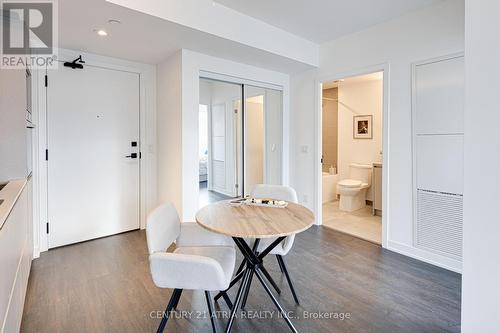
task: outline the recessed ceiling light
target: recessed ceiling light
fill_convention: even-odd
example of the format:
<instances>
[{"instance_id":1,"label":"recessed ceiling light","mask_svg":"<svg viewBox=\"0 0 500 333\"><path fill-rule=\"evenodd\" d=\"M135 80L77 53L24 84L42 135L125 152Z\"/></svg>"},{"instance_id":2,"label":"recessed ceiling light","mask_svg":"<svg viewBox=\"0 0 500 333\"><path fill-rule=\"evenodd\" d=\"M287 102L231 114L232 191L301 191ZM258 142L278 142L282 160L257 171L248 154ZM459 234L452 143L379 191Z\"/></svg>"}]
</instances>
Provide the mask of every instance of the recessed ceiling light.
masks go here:
<instances>
[{"instance_id":1,"label":"recessed ceiling light","mask_svg":"<svg viewBox=\"0 0 500 333\"><path fill-rule=\"evenodd\" d=\"M99 36L103 36L103 37L108 35L108 34L105 30L101 29L94 29L94 33L95 31Z\"/></svg>"},{"instance_id":2,"label":"recessed ceiling light","mask_svg":"<svg viewBox=\"0 0 500 333\"><path fill-rule=\"evenodd\" d=\"M108 22L110 24L121 24L121 21L116 19L109 19Z\"/></svg>"}]
</instances>

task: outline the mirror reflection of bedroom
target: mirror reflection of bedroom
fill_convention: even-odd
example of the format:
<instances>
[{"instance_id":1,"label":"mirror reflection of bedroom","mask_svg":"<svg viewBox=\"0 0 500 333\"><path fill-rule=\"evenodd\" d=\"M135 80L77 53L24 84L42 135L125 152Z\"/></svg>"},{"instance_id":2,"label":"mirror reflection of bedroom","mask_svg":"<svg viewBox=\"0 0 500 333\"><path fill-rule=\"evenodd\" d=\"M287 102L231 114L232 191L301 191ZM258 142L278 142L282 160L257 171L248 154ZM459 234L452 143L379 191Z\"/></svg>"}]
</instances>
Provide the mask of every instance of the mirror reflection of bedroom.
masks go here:
<instances>
[{"instance_id":1,"label":"mirror reflection of bedroom","mask_svg":"<svg viewBox=\"0 0 500 333\"><path fill-rule=\"evenodd\" d=\"M282 170L282 92L278 90L227 82L204 78L200 78L199 125L199 207L218 201L249 195L256 184L281 184ZM244 109L241 104L242 96L245 96Z\"/></svg>"},{"instance_id":2,"label":"mirror reflection of bedroom","mask_svg":"<svg viewBox=\"0 0 500 333\"><path fill-rule=\"evenodd\" d=\"M241 85L206 79L200 79L199 131L199 206L201 207L211 203L240 196L238 189L238 137L238 121L242 90Z\"/></svg>"}]
</instances>

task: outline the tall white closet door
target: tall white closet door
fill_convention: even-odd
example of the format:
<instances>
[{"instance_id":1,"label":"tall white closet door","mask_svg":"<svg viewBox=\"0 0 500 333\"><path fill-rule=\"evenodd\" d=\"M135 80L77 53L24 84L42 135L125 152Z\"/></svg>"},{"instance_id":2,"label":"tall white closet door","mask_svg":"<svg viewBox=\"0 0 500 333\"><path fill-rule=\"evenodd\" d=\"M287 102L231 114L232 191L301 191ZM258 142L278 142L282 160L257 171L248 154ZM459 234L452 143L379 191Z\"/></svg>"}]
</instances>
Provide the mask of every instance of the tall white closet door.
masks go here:
<instances>
[{"instance_id":1,"label":"tall white closet door","mask_svg":"<svg viewBox=\"0 0 500 333\"><path fill-rule=\"evenodd\" d=\"M463 156L464 92L464 63L463 56L456 56L417 64L414 69L413 114L414 168L415 246L460 261L462 254L463 203Z\"/></svg>"}]
</instances>

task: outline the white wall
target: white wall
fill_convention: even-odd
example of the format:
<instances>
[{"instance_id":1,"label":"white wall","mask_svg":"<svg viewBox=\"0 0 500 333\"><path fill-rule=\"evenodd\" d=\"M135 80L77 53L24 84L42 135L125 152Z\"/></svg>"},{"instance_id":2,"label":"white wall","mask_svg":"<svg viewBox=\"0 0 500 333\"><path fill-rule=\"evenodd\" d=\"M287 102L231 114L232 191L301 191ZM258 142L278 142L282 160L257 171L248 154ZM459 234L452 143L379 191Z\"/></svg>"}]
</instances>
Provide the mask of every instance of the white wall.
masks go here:
<instances>
[{"instance_id":1,"label":"white wall","mask_svg":"<svg viewBox=\"0 0 500 333\"><path fill-rule=\"evenodd\" d=\"M500 253L498 245L498 238L500 234L500 220L498 216L497 177L500 160L498 149L500 142L498 132L498 125L500 121L498 94L500 90L500 82L498 78L500 74L500 46L497 41L500 28L500 2L485 0L466 0L465 75L466 98L465 107L465 161L464 194L464 244L462 298L462 333L486 332L500 332L499 302L500 298Z\"/></svg>"},{"instance_id":2,"label":"white wall","mask_svg":"<svg viewBox=\"0 0 500 333\"><path fill-rule=\"evenodd\" d=\"M182 53L179 51L157 67L157 142L158 198L159 202L172 202L180 213L182 210L182 200L181 196L182 188L182 131L180 126L182 118L181 89L182 79ZM196 157L198 156L196 147ZM196 119L198 119L198 112Z\"/></svg>"},{"instance_id":3,"label":"white wall","mask_svg":"<svg viewBox=\"0 0 500 333\"><path fill-rule=\"evenodd\" d=\"M339 85L338 92L339 101L338 106L338 164L339 180L346 179L349 177L349 165L352 163L358 163L371 165L375 162L381 162L382 138L383 80L374 80L358 82L351 82L347 80ZM372 115L372 129L373 139L353 139L353 115ZM367 193L367 200L372 200L372 187Z\"/></svg>"},{"instance_id":4,"label":"white wall","mask_svg":"<svg viewBox=\"0 0 500 333\"><path fill-rule=\"evenodd\" d=\"M389 198L384 215L388 222L388 247L399 252L439 264L441 257L432 257L426 252L416 251L413 247L412 194L411 111L411 64L417 61L463 51L464 45L464 12L463 1L452 1L441 2L359 32L322 45L320 55L320 68L296 75L291 78L291 98L293 127L292 144L294 154L291 179L299 194L300 201L315 210L316 183L310 180L320 170L315 170L315 152L318 140L315 131L315 113L319 108L319 81L324 81L364 72L369 69L388 67L388 102L389 116L385 121L387 129L388 150L384 149L388 162L384 169L388 186L384 191Z\"/></svg>"}]
</instances>

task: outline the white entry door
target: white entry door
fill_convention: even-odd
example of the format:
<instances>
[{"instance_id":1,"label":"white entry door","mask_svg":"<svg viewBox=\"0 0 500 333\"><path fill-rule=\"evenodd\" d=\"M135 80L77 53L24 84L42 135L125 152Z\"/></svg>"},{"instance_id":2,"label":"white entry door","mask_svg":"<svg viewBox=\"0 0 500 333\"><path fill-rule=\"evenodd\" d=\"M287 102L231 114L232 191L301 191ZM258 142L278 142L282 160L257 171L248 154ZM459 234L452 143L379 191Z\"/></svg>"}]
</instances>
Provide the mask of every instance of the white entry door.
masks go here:
<instances>
[{"instance_id":1,"label":"white entry door","mask_svg":"<svg viewBox=\"0 0 500 333\"><path fill-rule=\"evenodd\" d=\"M60 65L59 69L48 71L47 105L48 119L48 192L49 248L60 246L114 234L139 228L139 181L140 177L139 160L139 74L84 65L84 69L71 69Z\"/></svg>"}]
</instances>

